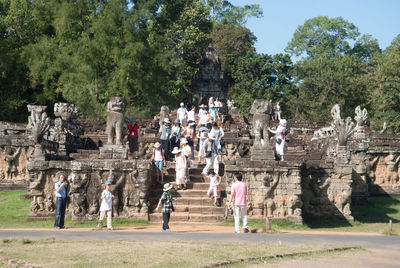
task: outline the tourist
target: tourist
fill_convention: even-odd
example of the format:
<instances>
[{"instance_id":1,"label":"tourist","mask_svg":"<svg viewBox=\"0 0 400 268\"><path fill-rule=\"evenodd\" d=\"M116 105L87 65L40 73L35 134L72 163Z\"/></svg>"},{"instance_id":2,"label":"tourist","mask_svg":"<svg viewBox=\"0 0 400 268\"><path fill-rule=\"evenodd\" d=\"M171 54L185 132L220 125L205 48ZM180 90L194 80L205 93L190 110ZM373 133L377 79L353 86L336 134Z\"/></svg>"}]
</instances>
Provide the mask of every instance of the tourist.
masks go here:
<instances>
[{"instance_id":1,"label":"tourist","mask_svg":"<svg viewBox=\"0 0 400 268\"><path fill-rule=\"evenodd\" d=\"M208 106L210 109L212 104L214 107L214 98L211 96L209 99L208 104Z\"/></svg>"},{"instance_id":2,"label":"tourist","mask_svg":"<svg viewBox=\"0 0 400 268\"><path fill-rule=\"evenodd\" d=\"M224 132L222 128L222 127L219 126L217 122L214 122L211 129L210 134L217 138L215 140L215 145L217 149L217 152L220 156L222 153L222 140L224 136Z\"/></svg>"},{"instance_id":3,"label":"tourist","mask_svg":"<svg viewBox=\"0 0 400 268\"><path fill-rule=\"evenodd\" d=\"M65 177L64 173L59 175L59 180L55 185L56 204L55 221L54 227L57 228L61 229L65 228L64 223L66 206L67 202L67 181L65 181Z\"/></svg>"},{"instance_id":4,"label":"tourist","mask_svg":"<svg viewBox=\"0 0 400 268\"><path fill-rule=\"evenodd\" d=\"M195 131L194 126L195 128L195 124L194 122L190 122L186 128L184 128L183 137L185 137L191 149L191 153L190 158L192 160L194 160L194 145Z\"/></svg>"},{"instance_id":5,"label":"tourist","mask_svg":"<svg viewBox=\"0 0 400 268\"><path fill-rule=\"evenodd\" d=\"M209 122L210 122L210 118L207 112L208 111L204 111L200 116L199 123L201 127L206 127Z\"/></svg>"},{"instance_id":6,"label":"tourist","mask_svg":"<svg viewBox=\"0 0 400 268\"><path fill-rule=\"evenodd\" d=\"M281 119L281 109L280 104L281 103L277 102L274 109L275 113L275 121L277 121Z\"/></svg>"},{"instance_id":7,"label":"tourist","mask_svg":"<svg viewBox=\"0 0 400 268\"><path fill-rule=\"evenodd\" d=\"M190 181L189 176L189 170L191 163L192 150L186 138L182 138L180 143L181 145L181 149L182 153L185 157L186 160L185 181L187 183Z\"/></svg>"},{"instance_id":8,"label":"tourist","mask_svg":"<svg viewBox=\"0 0 400 268\"><path fill-rule=\"evenodd\" d=\"M222 102L217 98L216 99L214 103L215 107L217 111L217 116L223 106Z\"/></svg>"},{"instance_id":9,"label":"tourist","mask_svg":"<svg viewBox=\"0 0 400 268\"><path fill-rule=\"evenodd\" d=\"M163 123L159 131L161 134L160 139L161 147L164 153L164 160L167 161L170 157L169 142L172 129L170 125L170 121L168 118L164 118Z\"/></svg>"},{"instance_id":10,"label":"tourist","mask_svg":"<svg viewBox=\"0 0 400 268\"><path fill-rule=\"evenodd\" d=\"M199 109L198 116L200 119L202 116L203 115L208 112L207 111L206 108L208 107L204 104L200 104L202 105L199 105Z\"/></svg>"},{"instance_id":11,"label":"tourist","mask_svg":"<svg viewBox=\"0 0 400 268\"><path fill-rule=\"evenodd\" d=\"M172 148L177 147L179 148L180 146L180 141L182 133L182 129L179 118L174 121L174 125L171 130L170 141L170 148L172 151Z\"/></svg>"},{"instance_id":12,"label":"tourist","mask_svg":"<svg viewBox=\"0 0 400 268\"><path fill-rule=\"evenodd\" d=\"M155 117L154 115L153 121L151 127L153 129L158 131L160 127L160 116L158 113Z\"/></svg>"},{"instance_id":13,"label":"tourist","mask_svg":"<svg viewBox=\"0 0 400 268\"><path fill-rule=\"evenodd\" d=\"M238 173L234 175L234 182L231 188L231 194L228 203L228 207L232 207L234 212L235 230L236 233L240 233L240 214L242 217L242 226L245 233L248 233L249 231L247 224L247 205L246 201L247 197L247 186L242 180L242 174ZM233 200L233 206L231 205Z\"/></svg>"},{"instance_id":14,"label":"tourist","mask_svg":"<svg viewBox=\"0 0 400 268\"><path fill-rule=\"evenodd\" d=\"M232 98L229 98L227 101L227 105L228 111L232 109L234 106L234 102Z\"/></svg>"},{"instance_id":15,"label":"tourist","mask_svg":"<svg viewBox=\"0 0 400 268\"><path fill-rule=\"evenodd\" d=\"M208 139L208 136L209 130L204 126L200 128L198 134L198 155L198 163L201 163L204 156L204 148L206 143Z\"/></svg>"},{"instance_id":16,"label":"tourist","mask_svg":"<svg viewBox=\"0 0 400 268\"><path fill-rule=\"evenodd\" d=\"M214 104L213 104L209 106L209 113L212 120L212 122L216 122L217 118L217 110Z\"/></svg>"},{"instance_id":17,"label":"tourist","mask_svg":"<svg viewBox=\"0 0 400 268\"><path fill-rule=\"evenodd\" d=\"M268 131L274 134L275 134L276 138L275 149L276 147L276 153L281 161L284 161L283 157L284 153L285 137L286 128L287 122L285 119L281 119L279 122L279 126L278 127L275 131L268 128Z\"/></svg>"},{"instance_id":18,"label":"tourist","mask_svg":"<svg viewBox=\"0 0 400 268\"><path fill-rule=\"evenodd\" d=\"M273 119L273 115L274 109L272 101L272 99L270 99L268 105L267 113L269 116L269 120L272 121Z\"/></svg>"},{"instance_id":19,"label":"tourist","mask_svg":"<svg viewBox=\"0 0 400 268\"><path fill-rule=\"evenodd\" d=\"M187 114L188 112L186 108L184 107L184 103L182 102L180 103L180 107L177 111L177 118L181 121L179 122L183 125L186 125Z\"/></svg>"},{"instance_id":20,"label":"tourist","mask_svg":"<svg viewBox=\"0 0 400 268\"><path fill-rule=\"evenodd\" d=\"M130 120L130 122L127 127L129 131L128 135L128 139L129 145L130 154L134 154L133 155L136 160L138 157L138 148L139 148L138 144L139 130L139 126L136 121L136 118L134 117L133 116Z\"/></svg>"},{"instance_id":21,"label":"tourist","mask_svg":"<svg viewBox=\"0 0 400 268\"><path fill-rule=\"evenodd\" d=\"M114 197L111 192L110 190L111 182L107 180L105 183L105 191L104 189L101 195L101 200L102 200L100 208L100 214L99 221L97 227L101 229L102 227L105 216L107 215L107 229L109 230L113 230L112 225L112 200Z\"/></svg>"},{"instance_id":22,"label":"tourist","mask_svg":"<svg viewBox=\"0 0 400 268\"><path fill-rule=\"evenodd\" d=\"M191 109L187 114L188 121L188 125L191 125L189 124L194 123L194 127L196 126L195 113L196 106L195 108L194 104L191 108Z\"/></svg>"},{"instance_id":23,"label":"tourist","mask_svg":"<svg viewBox=\"0 0 400 268\"><path fill-rule=\"evenodd\" d=\"M161 183L164 183L164 175L163 171L162 171L165 164L164 152L162 148L161 149L161 144L158 142L156 142L153 147L153 151L152 155L151 160L154 161L155 166L156 170L157 181L160 181L160 176L161 178Z\"/></svg>"},{"instance_id":24,"label":"tourist","mask_svg":"<svg viewBox=\"0 0 400 268\"><path fill-rule=\"evenodd\" d=\"M209 171L208 176L206 177L208 177L210 181L210 185L208 190L207 193L208 197L211 197L212 192L213 193L214 201L213 203L216 207L217 205L217 186L219 185L221 181L221 177L218 175L213 171Z\"/></svg>"},{"instance_id":25,"label":"tourist","mask_svg":"<svg viewBox=\"0 0 400 268\"><path fill-rule=\"evenodd\" d=\"M163 188L163 192L161 197L156 208L156 211L158 211L160 207L162 208L163 220L162 232L170 232L169 223L170 215L174 210L174 208L170 191L173 187L174 186L169 183L165 183Z\"/></svg>"},{"instance_id":26,"label":"tourist","mask_svg":"<svg viewBox=\"0 0 400 268\"><path fill-rule=\"evenodd\" d=\"M203 155L205 156L206 160L206 165L203 170L202 173L203 176L207 176L209 170L211 166L212 165L213 165L213 169L216 174L219 174L219 162L217 153L217 149L214 142L216 138L214 135L209 134L208 137L207 141L204 147L204 151Z\"/></svg>"},{"instance_id":27,"label":"tourist","mask_svg":"<svg viewBox=\"0 0 400 268\"><path fill-rule=\"evenodd\" d=\"M183 155L181 150L177 147L174 147L174 149L171 153L175 155L176 169L175 167L176 175L176 181L177 189L179 190L184 189L182 190L186 190L186 180L185 182L186 176L186 171L187 165L185 156Z\"/></svg>"}]
</instances>

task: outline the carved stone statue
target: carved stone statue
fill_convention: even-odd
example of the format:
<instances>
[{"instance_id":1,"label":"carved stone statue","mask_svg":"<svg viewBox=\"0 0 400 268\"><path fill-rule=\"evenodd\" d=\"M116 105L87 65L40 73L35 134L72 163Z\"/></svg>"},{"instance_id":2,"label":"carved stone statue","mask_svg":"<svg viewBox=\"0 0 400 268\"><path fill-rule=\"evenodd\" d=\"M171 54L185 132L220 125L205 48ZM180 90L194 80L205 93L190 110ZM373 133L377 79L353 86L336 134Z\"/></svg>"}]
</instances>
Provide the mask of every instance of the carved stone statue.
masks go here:
<instances>
[{"instance_id":1,"label":"carved stone statue","mask_svg":"<svg viewBox=\"0 0 400 268\"><path fill-rule=\"evenodd\" d=\"M270 118L267 112L270 108L269 105L270 105L268 101L263 99L256 99L253 103L250 113L253 114L252 128L252 132L254 136L254 141L251 153L251 160L274 160L274 154L273 149L269 141L269 136L267 128L268 128L268 123Z\"/></svg>"},{"instance_id":2,"label":"carved stone statue","mask_svg":"<svg viewBox=\"0 0 400 268\"><path fill-rule=\"evenodd\" d=\"M54 115L63 119L61 120L69 121L77 116L79 109L74 106L74 104L68 103L55 103L54 106Z\"/></svg>"},{"instance_id":3,"label":"carved stone statue","mask_svg":"<svg viewBox=\"0 0 400 268\"><path fill-rule=\"evenodd\" d=\"M17 171L15 163L15 161L20 152L21 148L22 147L18 147L18 148L13 154L11 147L7 147L9 146L5 147L5 154L4 158L6 162L6 179L12 179L13 175L14 177L17 175Z\"/></svg>"},{"instance_id":4,"label":"carved stone statue","mask_svg":"<svg viewBox=\"0 0 400 268\"><path fill-rule=\"evenodd\" d=\"M170 111L168 107L169 106L161 106L160 113L160 121L158 121L162 123L163 122L165 118L169 118L169 115Z\"/></svg>"},{"instance_id":5,"label":"carved stone statue","mask_svg":"<svg viewBox=\"0 0 400 268\"><path fill-rule=\"evenodd\" d=\"M368 113L366 109L364 108L361 112L361 110L360 106L357 106L355 110L355 115L354 120L356 121L355 134L355 138L362 139L366 138L365 137L364 125L365 125L368 119Z\"/></svg>"},{"instance_id":6,"label":"carved stone statue","mask_svg":"<svg viewBox=\"0 0 400 268\"><path fill-rule=\"evenodd\" d=\"M47 115L45 111L47 106L28 105L28 111L32 112L28 118L28 122L27 129L34 144L34 150L33 157L37 159L44 159L44 152L41 144L43 140L43 136L49 131L50 127L50 119Z\"/></svg>"},{"instance_id":7,"label":"carved stone statue","mask_svg":"<svg viewBox=\"0 0 400 268\"><path fill-rule=\"evenodd\" d=\"M338 139L338 145L341 146L346 146L347 142L350 137L355 131L354 123L350 117L347 117L346 120L342 119L340 115L340 108L338 104L335 104L331 110L331 114L333 118L333 120L331 123L332 128L335 130L336 135Z\"/></svg>"},{"instance_id":8,"label":"carved stone statue","mask_svg":"<svg viewBox=\"0 0 400 268\"><path fill-rule=\"evenodd\" d=\"M124 115L125 105L123 97L114 97L107 103L107 109L108 113L107 122L106 132L108 136L108 144L113 144L114 139L116 145L122 145L122 137L124 122Z\"/></svg>"}]
</instances>

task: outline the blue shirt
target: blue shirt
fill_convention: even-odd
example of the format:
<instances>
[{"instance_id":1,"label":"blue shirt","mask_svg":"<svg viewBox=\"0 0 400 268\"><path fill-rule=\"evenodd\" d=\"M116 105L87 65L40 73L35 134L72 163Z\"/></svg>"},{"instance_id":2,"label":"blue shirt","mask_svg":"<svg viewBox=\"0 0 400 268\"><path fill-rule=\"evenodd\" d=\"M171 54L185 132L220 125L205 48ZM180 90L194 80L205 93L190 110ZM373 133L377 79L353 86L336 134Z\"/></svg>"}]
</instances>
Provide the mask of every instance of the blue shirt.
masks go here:
<instances>
[{"instance_id":1,"label":"blue shirt","mask_svg":"<svg viewBox=\"0 0 400 268\"><path fill-rule=\"evenodd\" d=\"M61 197L65 198L66 196L67 190L65 186L65 184L62 188L58 193L57 190L61 185L62 184L61 182L57 182L55 185L56 195L56 197Z\"/></svg>"}]
</instances>

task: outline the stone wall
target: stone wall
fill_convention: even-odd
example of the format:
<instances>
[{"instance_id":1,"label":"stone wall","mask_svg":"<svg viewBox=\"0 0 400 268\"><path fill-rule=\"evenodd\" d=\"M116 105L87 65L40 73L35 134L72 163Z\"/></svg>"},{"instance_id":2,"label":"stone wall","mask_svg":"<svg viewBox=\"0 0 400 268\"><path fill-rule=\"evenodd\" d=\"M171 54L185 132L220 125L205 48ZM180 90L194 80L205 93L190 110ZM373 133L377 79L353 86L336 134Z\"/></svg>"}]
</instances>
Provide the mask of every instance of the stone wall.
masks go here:
<instances>
[{"instance_id":1,"label":"stone wall","mask_svg":"<svg viewBox=\"0 0 400 268\"><path fill-rule=\"evenodd\" d=\"M65 173L68 183L68 192L72 193L67 208L67 215L71 216L73 220L90 220L98 218L98 214L100 205L100 196L104 186L104 182L109 179L112 183L111 190L115 197L113 201L113 212L115 217L148 219L149 195L148 197L152 169L150 161L142 160L135 160L131 161L123 160L95 160L91 161L30 161L28 165L28 169L30 176L30 182L29 187L30 193L33 197L29 214L30 217L49 217L54 215L55 205L55 195L54 186L58 179L59 173Z\"/></svg>"},{"instance_id":2,"label":"stone wall","mask_svg":"<svg viewBox=\"0 0 400 268\"><path fill-rule=\"evenodd\" d=\"M302 224L302 205L301 171L301 164L295 164L287 165L282 163L267 161L255 161L241 159L236 162L225 165L225 177L228 186L226 190L228 197L231 191L230 186L233 182L233 177L236 172L243 173L243 181L248 185L248 198L249 216L252 218L263 218L266 216L277 219L286 219L297 224Z\"/></svg>"}]
</instances>

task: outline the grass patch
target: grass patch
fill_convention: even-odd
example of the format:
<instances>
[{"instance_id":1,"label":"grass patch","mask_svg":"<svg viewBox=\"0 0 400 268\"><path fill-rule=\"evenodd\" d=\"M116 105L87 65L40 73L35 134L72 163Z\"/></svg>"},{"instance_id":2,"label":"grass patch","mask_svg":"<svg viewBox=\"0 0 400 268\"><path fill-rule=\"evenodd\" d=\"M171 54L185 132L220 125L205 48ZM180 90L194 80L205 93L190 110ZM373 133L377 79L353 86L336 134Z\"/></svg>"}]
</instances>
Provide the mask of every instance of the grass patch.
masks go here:
<instances>
[{"instance_id":1,"label":"grass patch","mask_svg":"<svg viewBox=\"0 0 400 268\"><path fill-rule=\"evenodd\" d=\"M331 245L267 243L209 242L201 242L161 241L157 242L153 241L68 241L56 240L57 247L48 245L52 243L51 239L45 239L43 240L37 240L33 243L24 245L22 248L19 240L14 241L6 245L0 243L0 249L4 257L20 259L26 263L48 267L60 266L67 267L158 267L198 267L224 260L251 257L263 256L275 254L283 254L292 253L309 250L322 250L334 247ZM62 260L60 263L60 248L69 249L62 252Z\"/></svg>"},{"instance_id":2,"label":"grass patch","mask_svg":"<svg viewBox=\"0 0 400 268\"><path fill-rule=\"evenodd\" d=\"M0 228L50 228L54 226L54 218L46 219L40 219L28 218L27 215L29 211L31 200L24 199L20 199L20 196L26 193L26 191L0 191ZM145 226L151 224L150 222L143 220L113 219L113 227L126 226ZM94 228L98 224L97 220L89 221L73 221L67 217L64 224L68 227L73 227Z\"/></svg>"}]
</instances>

